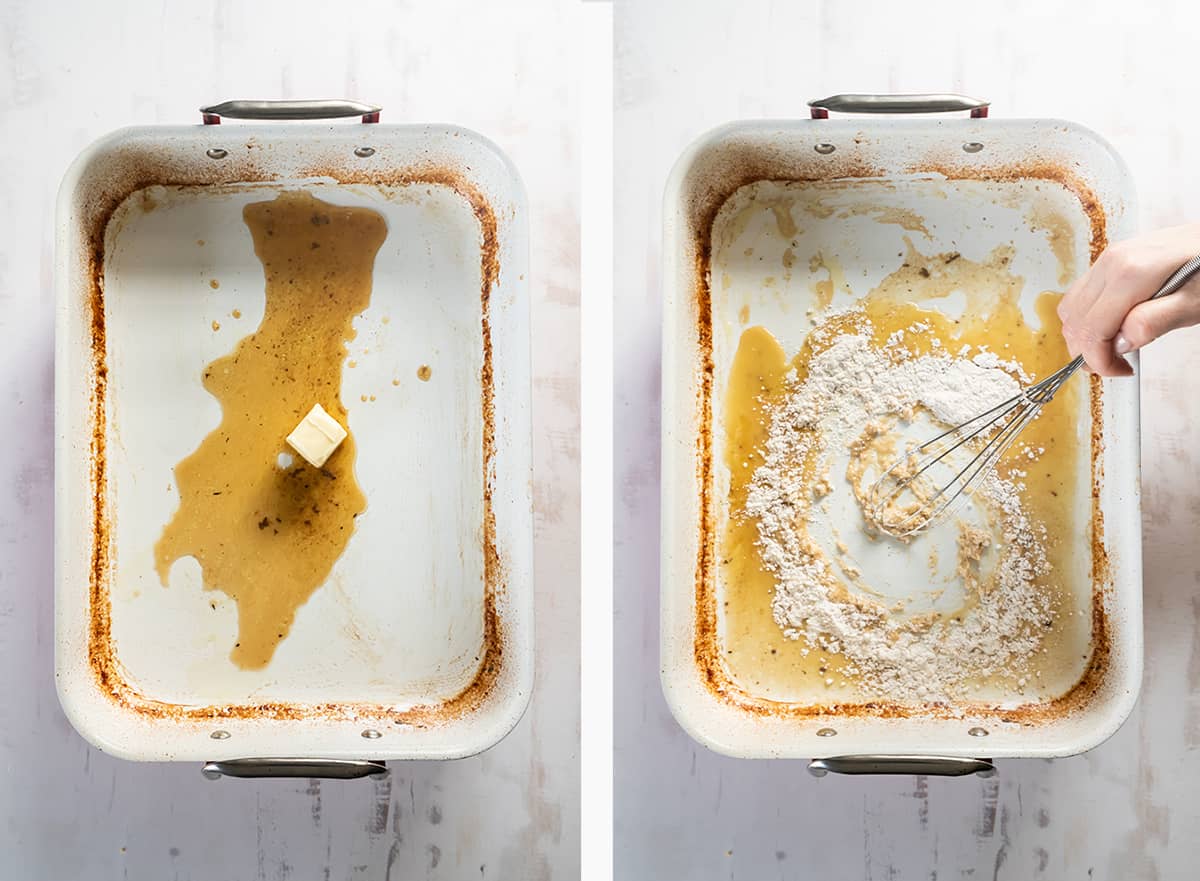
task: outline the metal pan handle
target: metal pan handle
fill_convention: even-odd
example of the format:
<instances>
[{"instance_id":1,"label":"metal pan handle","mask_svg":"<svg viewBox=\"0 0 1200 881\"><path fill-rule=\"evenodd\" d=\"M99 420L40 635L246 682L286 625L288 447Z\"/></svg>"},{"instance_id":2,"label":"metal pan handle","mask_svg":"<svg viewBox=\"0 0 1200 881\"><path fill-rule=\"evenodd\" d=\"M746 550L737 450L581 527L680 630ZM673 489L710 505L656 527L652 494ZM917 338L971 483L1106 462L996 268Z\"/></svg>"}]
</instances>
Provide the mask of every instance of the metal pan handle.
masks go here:
<instances>
[{"instance_id":1,"label":"metal pan handle","mask_svg":"<svg viewBox=\"0 0 1200 881\"><path fill-rule=\"evenodd\" d=\"M830 112L880 114L903 114L969 111L972 118L982 118L987 117L989 102L963 95L923 93L919 94L841 94L807 102L813 119L825 119Z\"/></svg>"},{"instance_id":2,"label":"metal pan handle","mask_svg":"<svg viewBox=\"0 0 1200 881\"><path fill-rule=\"evenodd\" d=\"M880 774L903 775L922 775L959 777L974 774L984 778L996 775L996 769L991 760L933 756L912 756L862 755L831 757L811 761L808 767L809 773L816 777L823 777L830 772L851 775L871 775Z\"/></svg>"},{"instance_id":3,"label":"metal pan handle","mask_svg":"<svg viewBox=\"0 0 1200 881\"><path fill-rule=\"evenodd\" d=\"M353 779L371 776L386 776L389 772L385 762L361 760L333 760L302 758L245 758L210 762L203 766L202 773L207 779L214 780L224 777L245 778L308 778Z\"/></svg>"},{"instance_id":4,"label":"metal pan handle","mask_svg":"<svg viewBox=\"0 0 1200 881\"><path fill-rule=\"evenodd\" d=\"M328 100L232 100L199 108L205 125L219 124L222 117L233 119L277 121L298 120L319 120L360 116L363 123L379 123L381 107L350 100L332 99Z\"/></svg>"}]
</instances>

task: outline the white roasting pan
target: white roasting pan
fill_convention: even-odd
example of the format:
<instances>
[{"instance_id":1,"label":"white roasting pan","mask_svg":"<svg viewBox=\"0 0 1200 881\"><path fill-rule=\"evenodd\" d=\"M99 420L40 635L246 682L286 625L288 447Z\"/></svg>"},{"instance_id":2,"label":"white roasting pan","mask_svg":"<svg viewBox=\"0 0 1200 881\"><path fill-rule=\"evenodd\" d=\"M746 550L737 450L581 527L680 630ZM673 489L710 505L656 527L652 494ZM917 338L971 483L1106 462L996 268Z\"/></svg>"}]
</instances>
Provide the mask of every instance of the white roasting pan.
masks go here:
<instances>
[{"instance_id":1,"label":"white roasting pan","mask_svg":"<svg viewBox=\"0 0 1200 881\"><path fill-rule=\"evenodd\" d=\"M1002 243L1015 247L1014 273L1023 277L1022 308L1044 290L1064 290L1047 233L1028 221L1023 199L1051 199L1068 220L1071 261L1080 272L1105 244L1133 233L1133 195L1128 171L1113 150L1092 132L1064 120L987 120L985 103L955 96L852 96L812 102L812 120L734 122L702 136L681 155L667 185L664 216L663 461L661 608L661 674L666 697L678 721L693 737L716 751L739 757L812 759L811 772L992 774L991 757L1060 757L1089 750L1111 735L1129 714L1139 688L1142 664L1138 384L1124 380L1084 385L1079 422L1085 448L1090 448L1091 489L1078 532L1067 535L1091 555L1069 578L1075 608L1092 622L1081 677L1058 692L1033 699L1016 691L961 705L905 705L828 697L817 686L792 695L770 694L730 675L725 660L722 577L718 558L729 475L722 456L725 384L747 311L793 354L805 339L818 276L808 263L814 246L839 256L846 282L832 305L849 305L895 268L908 231L849 204L864 194L925 218L932 241L920 243L930 254L955 249L977 260ZM844 211L804 219L797 241L784 242L765 204L761 221L743 211L734 230L720 209L762 180L816 188L836 184ZM970 118L945 117L827 119L830 110L868 115L971 110ZM795 245L795 267L787 281L779 282L779 253ZM926 589L926 566L910 567L914 590ZM1089 435L1092 404L1098 430Z\"/></svg>"},{"instance_id":2,"label":"white roasting pan","mask_svg":"<svg viewBox=\"0 0 1200 881\"><path fill-rule=\"evenodd\" d=\"M478 753L499 741L521 718L533 683L531 453L527 206L517 170L493 144L473 132L447 125L379 125L375 106L334 102L232 102L205 109L202 126L124 128L90 146L65 174L57 209L56 453L56 680L62 705L79 732L103 751L134 760L206 761L209 776L357 776L386 773L385 759L448 759ZM264 312L264 276L241 212L244 205L298 189L337 205L366 206L384 215L388 234L375 259L370 305L354 320L356 369L344 370L341 394L358 447L356 474L368 503L329 578L299 610L290 632L264 670L242 671L228 657L237 629L237 606L222 593L203 590L195 560L179 560L165 589L153 570L153 546L180 502L172 470L220 421L220 406L199 383L203 369L256 327ZM267 121L261 125L218 125L222 116ZM361 117L362 124L317 122L336 117ZM416 377L421 364L432 368L427 382Z\"/></svg>"}]
</instances>

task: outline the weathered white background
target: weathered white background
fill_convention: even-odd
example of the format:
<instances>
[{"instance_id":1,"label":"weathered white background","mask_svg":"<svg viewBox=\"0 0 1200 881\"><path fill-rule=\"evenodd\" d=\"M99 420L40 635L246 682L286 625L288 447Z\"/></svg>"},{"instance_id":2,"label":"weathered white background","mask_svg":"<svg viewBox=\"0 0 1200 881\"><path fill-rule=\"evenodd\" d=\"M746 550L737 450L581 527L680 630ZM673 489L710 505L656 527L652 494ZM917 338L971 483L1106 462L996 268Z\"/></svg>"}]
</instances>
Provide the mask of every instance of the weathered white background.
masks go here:
<instances>
[{"instance_id":1,"label":"weathered white background","mask_svg":"<svg viewBox=\"0 0 1200 881\"><path fill-rule=\"evenodd\" d=\"M43 3L0 2L0 528L0 877L18 879L405 879L567 879L578 876L578 212L577 77L572 65L578 0L494 3L485 0L236 3L229 0ZM508 152L523 174L531 206L538 660L535 699L520 725L503 743L481 756L459 762L393 764L390 781L204 781L197 765L137 765L108 758L89 747L73 731L56 703L52 665L52 223L56 187L72 157L94 138L125 124L198 122L197 106L232 97L343 97L382 103L385 122L454 122L482 131Z\"/></svg>"},{"instance_id":2,"label":"weathered white background","mask_svg":"<svg viewBox=\"0 0 1200 881\"><path fill-rule=\"evenodd\" d=\"M621 881L702 881L706 879L1140 879L1194 879L1200 850L1200 360L1200 332L1183 332L1148 348L1142 368L1146 667L1141 702L1118 736L1088 755L1060 761L1002 761L998 780L810 778L801 762L736 761L711 754L688 739L669 714L658 685L658 475L661 198L670 165L688 142L714 125L740 118L808 116L805 100L839 92L960 91L990 99L994 117L1064 117L1087 125L1111 140L1133 169L1145 227L1200 220L1200 122L1195 37L1200 18L1193 4L1148 0L1136 3L1015 0L998 5L848 0L705 2L698 0L619 1L617 11L616 376L616 863Z\"/></svg>"}]
</instances>

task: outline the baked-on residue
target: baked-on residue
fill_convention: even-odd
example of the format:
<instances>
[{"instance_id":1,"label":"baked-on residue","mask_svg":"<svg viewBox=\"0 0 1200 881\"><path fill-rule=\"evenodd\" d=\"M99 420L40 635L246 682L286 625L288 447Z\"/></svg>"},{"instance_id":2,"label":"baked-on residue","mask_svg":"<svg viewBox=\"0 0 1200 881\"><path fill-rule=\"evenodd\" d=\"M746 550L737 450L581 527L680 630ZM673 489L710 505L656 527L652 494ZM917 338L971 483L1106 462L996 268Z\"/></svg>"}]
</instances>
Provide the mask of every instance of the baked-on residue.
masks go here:
<instances>
[{"instance_id":1,"label":"baked-on residue","mask_svg":"<svg viewBox=\"0 0 1200 881\"><path fill-rule=\"evenodd\" d=\"M737 190L755 181L853 187L861 183L853 178L879 177L883 172L858 156L848 156L846 161L823 167L812 162L779 158L785 154L732 138L721 147L722 159L698 163L685 206L696 270L692 308L696 317L696 415L699 425L696 461L700 509L699 544L696 562L696 634L694 648L697 667L707 687L720 698L754 714L808 717L834 712L841 716L937 716L959 712L952 707L906 705L885 699L853 701L835 698L826 702L782 702L750 693L726 671L727 652L719 628L714 585L719 559L716 545L712 431L713 359L713 279L714 218ZM974 706L973 711L1007 721L1038 721L1056 718L1086 704L1102 682L1112 653L1103 596L1109 587L1103 544L1103 527L1095 501L1091 529L1092 588L1091 619L1092 655L1074 688L1051 701L1035 700L1019 706ZM908 171L955 179L968 178L989 181L1051 181L1077 196L1091 227L1090 250L1093 260L1106 244L1106 217L1098 199L1077 174L1054 162L1029 163L1018 166L974 163L969 169L931 159L913 165ZM1093 416L1090 454L1093 495L1100 479L1099 458L1103 449L1100 421L1096 417L1102 391L1094 381L1088 390Z\"/></svg>"},{"instance_id":2,"label":"baked-on residue","mask_svg":"<svg viewBox=\"0 0 1200 881\"><path fill-rule=\"evenodd\" d=\"M92 504L91 555L89 577L88 661L101 691L122 707L145 717L179 719L370 719L424 728L474 712L492 693L503 669L506 639L497 605L504 589L505 571L498 547L493 500L495 441L495 414L490 302L501 273L499 224L494 206L463 169L427 160L389 171L368 171L332 157L287 176L386 188L437 186L448 188L469 203L480 227L480 323L483 360L480 376L483 431L483 484L484 610L482 655L476 678L450 700L402 709L386 704L342 703L322 704L258 701L212 706L178 705L148 698L129 680L112 642L110 586L114 564L112 513L107 502L107 404L109 357L106 341L104 275L106 243L113 230L112 217L125 199L152 185L240 189L248 185L279 180L281 174L258 163L251 154L222 164L183 162L164 153L157 144L143 144L116 150L103 173L94 174L80 195L85 217L81 233L79 266L88 325L91 361L89 475Z\"/></svg>"}]
</instances>

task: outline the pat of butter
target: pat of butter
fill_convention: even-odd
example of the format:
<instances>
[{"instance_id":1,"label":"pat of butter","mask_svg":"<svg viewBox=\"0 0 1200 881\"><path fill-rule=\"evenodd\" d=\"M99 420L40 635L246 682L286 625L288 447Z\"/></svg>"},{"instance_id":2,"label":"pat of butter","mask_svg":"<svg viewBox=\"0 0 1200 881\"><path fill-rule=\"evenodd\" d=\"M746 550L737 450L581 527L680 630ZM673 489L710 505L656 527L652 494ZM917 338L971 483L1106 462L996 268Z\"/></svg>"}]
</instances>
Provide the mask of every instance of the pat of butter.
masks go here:
<instances>
[{"instance_id":1,"label":"pat of butter","mask_svg":"<svg viewBox=\"0 0 1200 881\"><path fill-rule=\"evenodd\" d=\"M334 451L347 436L347 431L322 408L320 404L316 404L286 439L288 444L307 461L315 467L322 467Z\"/></svg>"}]
</instances>

